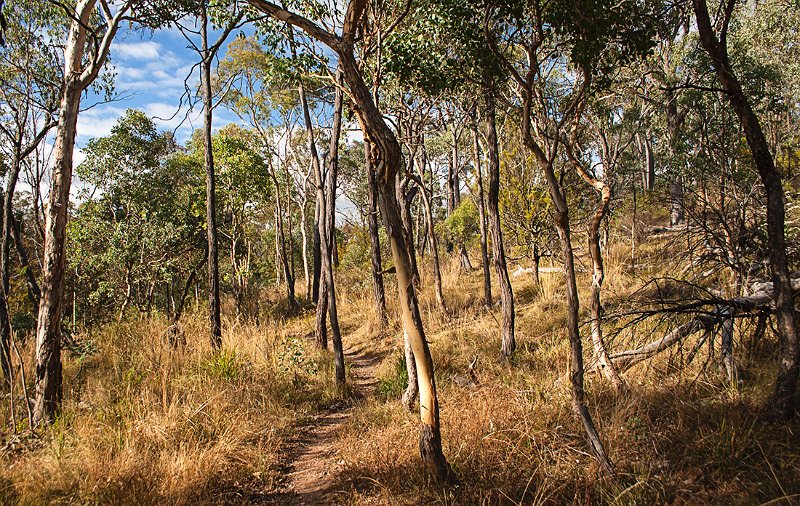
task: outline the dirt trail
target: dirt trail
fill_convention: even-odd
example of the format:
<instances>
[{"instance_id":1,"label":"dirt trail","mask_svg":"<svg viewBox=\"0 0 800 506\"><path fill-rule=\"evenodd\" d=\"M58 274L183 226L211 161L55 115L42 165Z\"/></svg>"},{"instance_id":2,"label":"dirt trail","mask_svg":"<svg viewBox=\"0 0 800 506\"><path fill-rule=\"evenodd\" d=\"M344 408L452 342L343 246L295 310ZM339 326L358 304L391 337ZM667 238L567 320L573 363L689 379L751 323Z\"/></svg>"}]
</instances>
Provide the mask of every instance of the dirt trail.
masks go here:
<instances>
[{"instance_id":1,"label":"dirt trail","mask_svg":"<svg viewBox=\"0 0 800 506\"><path fill-rule=\"evenodd\" d=\"M271 497L270 504L299 505L336 504L336 497L347 484L340 481L338 475L343 462L337 454L335 444L338 434L352 413L353 407L352 402L343 401L312 417L297 427L295 434L287 443L285 450L285 482L278 492ZM381 361L381 356L365 348L345 346L345 361L350 364L350 386L359 398L371 396L377 384L375 372Z\"/></svg>"}]
</instances>

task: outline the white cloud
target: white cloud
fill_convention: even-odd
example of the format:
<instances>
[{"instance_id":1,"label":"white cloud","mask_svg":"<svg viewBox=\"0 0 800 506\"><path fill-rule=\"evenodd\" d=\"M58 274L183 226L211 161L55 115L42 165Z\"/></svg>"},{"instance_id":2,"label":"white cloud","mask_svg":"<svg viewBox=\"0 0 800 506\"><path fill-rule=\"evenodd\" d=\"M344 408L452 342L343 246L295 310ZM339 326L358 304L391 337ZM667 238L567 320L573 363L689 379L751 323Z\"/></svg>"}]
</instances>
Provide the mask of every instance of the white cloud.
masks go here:
<instances>
[{"instance_id":1,"label":"white cloud","mask_svg":"<svg viewBox=\"0 0 800 506\"><path fill-rule=\"evenodd\" d=\"M116 124L119 118L125 113L125 109L104 104L80 113L77 126L77 135L79 140L79 144L83 144L91 138L102 137L109 135L112 127Z\"/></svg>"},{"instance_id":2,"label":"white cloud","mask_svg":"<svg viewBox=\"0 0 800 506\"><path fill-rule=\"evenodd\" d=\"M127 80L131 80L133 81L143 79L147 75L145 70L142 69L142 68L130 66L120 65L116 67L117 79Z\"/></svg>"},{"instance_id":3,"label":"white cloud","mask_svg":"<svg viewBox=\"0 0 800 506\"><path fill-rule=\"evenodd\" d=\"M152 41L142 41L144 42L126 43L119 43L112 46L113 47L112 51L117 55L123 59L146 60L154 60L160 57L161 50L161 46L159 43Z\"/></svg>"}]
</instances>

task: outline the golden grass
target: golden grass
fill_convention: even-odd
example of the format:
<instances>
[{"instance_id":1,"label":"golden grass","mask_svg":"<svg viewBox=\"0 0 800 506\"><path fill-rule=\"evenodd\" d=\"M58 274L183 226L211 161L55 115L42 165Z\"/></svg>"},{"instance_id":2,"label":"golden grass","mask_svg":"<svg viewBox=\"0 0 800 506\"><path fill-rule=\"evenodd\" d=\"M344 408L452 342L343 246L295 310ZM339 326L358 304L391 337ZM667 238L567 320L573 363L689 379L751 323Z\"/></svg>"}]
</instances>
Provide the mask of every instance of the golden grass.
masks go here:
<instances>
[{"instance_id":1,"label":"golden grass","mask_svg":"<svg viewBox=\"0 0 800 506\"><path fill-rule=\"evenodd\" d=\"M714 361L705 351L686 367L676 367L695 340L691 340L683 350L672 350L624 374L632 392L620 397L599 375L586 373L590 408L619 474L616 483L601 478L571 408L568 387L569 354L565 331L563 273L542 273L542 286L534 289L530 275L512 279L517 303L517 337L519 349L511 365L499 360L499 310L486 311L481 308L481 272L460 273L455 258L445 268L445 293L451 317L437 313L431 289L423 293L421 305L437 371L445 452L463 482L457 489L444 490L432 483L420 468L416 445L417 416L406 413L397 402L369 401L359 407L337 445L346 465L340 480L351 484L346 502L357 504L555 504L758 503L785 497L784 505L798 500L800 491L800 436L798 423L771 426L760 420L759 407L769 393L774 373L774 341L768 340L748 352L736 351L746 382L740 390L727 386ZM606 259L605 305L625 308L631 293L653 275L674 275L677 244L638 244L635 262L631 262L629 245L614 247ZM632 348L666 332L666 322L652 321L622 333L610 343L611 351ZM398 334L391 354L379 371L383 383L395 384L402 349ZM455 381L477 354L479 386L465 389ZM736 323L736 341L743 351L753 327L748 323ZM581 297L589 295L590 272L578 273ZM587 327L583 326L585 359L591 358ZM582 319L587 320L586 301L582 300Z\"/></svg>"},{"instance_id":2,"label":"golden grass","mask_svg":"<svg viewBox=\"0 0 800 506\"><path fill-rule=\"evenodd\" d=\"M187 348L174 351L164 340L165 322L158 319L114 323L96 333L79 337L93 340L100 352L79 360L65 356L65 401L61 417L36 440L23 441L24 450L5 455L0 477L0 500L3 504L94 503L192 504L235 493L240 488L271 488L281 456L281 441L294 421L318 409L319 405L335 395L327 360L296 334L292 326L240 324L226 325L223 351L214 354L206 343L202 318L198 316L186 320Z\"/></svg>"},{"instance_id":3,"label":"golden grass","mask_svg":"<svg viewBox=\"0 0 800 506\"><path fill-rule=\"evenodd\" d=\"M422 472L417 451L417 416L405 412L397 399L402 389L402 340L397 321L394 278L386 276L390 328L377 328L370 286L364 273L339 272L339 307L347 350L374 350L386 357L376 371L381 382L376 396L355 400L351 414L334 445L345 466L336 477L344 492L336 497L346 504L724 504L759 503L786 497L784 505L797 501L800 490L800 424L769 425L760 420L759 407L769 393L774 373L774 338L750 342L751 323L736 323L737 358L745 380L740 390L726 384L706 346L690 365L678 367L695 340L624 373L631 392L618 396L600 375L586 373L589 406L620 476L615 482L601 478L570 406L563 273L542 273L542 287L533 287L530 274L512 279L516 296L518 350L511 364L499 360L499 308L483 309L481 271L461 272L455 257L442 263L448 316L438 310L432 288L429 258L420 259L424 287L419 301L436 366L445 453L463 482L456 489L442 490ZM157 318L126 321L80 337L94 342L99 352L87 358L67 357L65 364L65 402L62 417L38 439L7 445L0 470L0 504L37 504L138 503L143 504L246 503L273 489L280 478L283 444L304 419L337 397L328 356L313 349L313 315L309 312L283 319L273 304L272 317L259 323L225 320L224 351L214 355L206 343L203 313L189 316L184 323L187 348L174 352L164 341L165 322ZM621 240L608 254L604 303L609 313L629 307L631 294L649 277L678 273L677 252L682 245L666 241L637 243L635 260L630 258L630 245ZM668 323L653 320L609 338L612 353L663 336ZM458 380L476 354L479 386L461 387ZM590 272L578 273L581 297L588 296ZM588 339L584 339L585 358L591 357Z\"/></svg>"}]
</instances>

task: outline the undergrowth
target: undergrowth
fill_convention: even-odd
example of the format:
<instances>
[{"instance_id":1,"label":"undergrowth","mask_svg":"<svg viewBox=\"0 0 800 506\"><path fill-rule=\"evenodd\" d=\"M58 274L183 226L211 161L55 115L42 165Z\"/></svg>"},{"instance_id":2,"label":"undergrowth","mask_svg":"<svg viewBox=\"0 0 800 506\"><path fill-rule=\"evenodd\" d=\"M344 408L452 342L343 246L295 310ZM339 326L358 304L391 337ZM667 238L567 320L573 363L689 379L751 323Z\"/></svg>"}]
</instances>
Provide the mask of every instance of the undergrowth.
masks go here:
<instances>
[{"instance_id":1,"label":"undergrowth","mask_svg":"<svg viewBox=\"0 0 800 506\"><path fill-rule=\"evenodd\" d=\"M383 357L374 396L348 399L355 406L334 446L342 465L334 478L342 490L336 498L344 504L760 504L792 504L800 500L800 424L767 424L760 414L775 375L776 343L772 334L754 342L751 321L736 322L736 357L744 380L741 386L727 384L717 365L719 352L706 345L689 365L685 359L698 337L624 373L629 392L619 395L599 374L586 374L589 408L618 472L614 481L601 476L570 406L563 273L545 272L536 288L529 274L512 278L517 299L517 352L511 363L499 359L499 307L483 308L480 270L462 272L455 258L443 264L447 316L438 309L432 288L420 293L420 309L434 358L441 410L444 451L462 483L447 490L430 481L417 452L419 414L406 412L399 401L407 380L397 313L390 303L390 326L380 329L373 314L368 280L354 270L340 273L339 311L347 348L373 351ZM77 336L79 342L92 343L85 353L65 354L63 411L55 423L34 437L25 436L26 420L17 420L18 437L5 420L0 487L1 504L154 504L247 503L271 497L281 479L284 444L303 421L341 396L334 385L330 356L314 347L312 310L290 318L276 313L257 322L226 321L222 350L214 353L206 341L203 315L198 311L184 319L185 347L173 349L165 338L168 322L158 317L134 319ZM608 315L628 307L644 280L680 271L674 245L669 240L640 242L633 253L623 242L608 252L604 304ZM649 320L634 327L607 333L611 352L628 349L662 336L672 323L666 320ZM590 273L579 269L580 294L589 294ZM395 299L394 279L386 276L388 301ZM464 380L475 357L477 383ZM424 267L422 286L431 287L430 272ZM22 353L31 372L30 343ZM592 357L587 338L583 347L587 361ZM582 321L587 321L586 304L582 300ZM587 264L579 251L578 266ZM8 396L0 407L8 412Z\"/></svg>"}]
</instances>

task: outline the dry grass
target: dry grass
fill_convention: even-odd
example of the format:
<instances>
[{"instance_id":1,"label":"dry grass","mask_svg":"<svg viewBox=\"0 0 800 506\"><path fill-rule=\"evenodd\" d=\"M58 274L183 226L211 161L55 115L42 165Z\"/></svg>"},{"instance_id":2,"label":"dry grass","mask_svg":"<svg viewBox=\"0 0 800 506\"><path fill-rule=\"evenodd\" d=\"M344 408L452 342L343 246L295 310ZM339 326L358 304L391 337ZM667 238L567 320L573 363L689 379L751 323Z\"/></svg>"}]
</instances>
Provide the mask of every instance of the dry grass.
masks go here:
<instances>
[{"instance_id":1,"label":"dry grass","mask_svg":"<svg viewBox=\"0 0 800 506\"><path fill-rule=\"evenodd\" d=\"M542 286L535 289L529 275L513 279L517 305L517 337L519 348L512 365L499 360L499 310L487 312L481 308L481 272L460 273L455 259L446 267L445 295L452 314L447 318L437 311L431 290L422 293L421 304L437 370L445 452L463 482L457 489L444 490L430 482L419 466L416 444L417 417L404 412L398 402L368 401L356 413L337 446L347 463L341 481L351 483L346 502L354 504L560 504L567 503L652 504L656 503L725 504L759 503L774 500L780 505L800 502L800 424L768 425L760 419L760 407L769 393L774 375L774 341L768 340L753 348L749 341L752 325L737 323L738 361L746 381L740 390L726 384L712 356L704 352L686 367L678 367L694 340L683 349L669 352L624 374L632 392L620 397L599 375L586 374L590 408L619 473L616 483L601 478L570 406L567 378L569 352L565 332L563 274L542 273ZM632 293L653 275L674 275L680 244L638 244L635 261L630 259L630 245L615 247L607 257L606 310L627 306ZM610 341L611 351L629 348L664 334L669 323L655 320L623 332ZM400 336L380 372L382 384L399 396L402 379ZM456 381L477 353L479 386L465 389ZM588 294L590 273L579 273L580 294ZM585 338L585 358L592 356Z\"/></svg>"},{"instance_id":2,"label":"dry grass","mask_svg":"<svg viewBox=\"0 0 800 506\"><path fill-rule=\"evenodd\" d=\"M224 337L225 348L215 355L206 343L203 320L199 315L187 321L185 350L173 350L164 340L165 322L157 319L114 324L80 339L93 341L99 352L87 357L70 357L65 362L65 401L61 417L36 440L23 440L17 450L6 454L0 476L0 502L4 504L67 503L71 504L104 503L187 504L236 496L239 489L270 489L276 479L281 455L281 440L295 421L312 412L336 394L329 380L328 361L286 325L227 324Z\"/></svg>"},{"instance_id":3,"label":"dry grass","mask_svg":"<svg viewBox=\"0 0 800 506\"><path fill-rule=\"evenodd\" d=\"M778 499L774 504L798 502L800 491L800 424L769 425L760 420L759 408L769 392L774 374L775 344L771 337L752 344L750 323L736 323L737 356L745 382L739 389L727 385L706 347L690 365L680 366L693 342L624 373L632 391L621 397L598 375L586 374L590 408L620 475L615 483L601 478L570 408L567 384L568 348L565 333L563 274L543 273L541 287L533 287L529 275L512 279L517 300L517 353L511 365L499 360L499 310L482 308L481 271L462 273L455 258L443 266L449 316L438 310L432 288L421 293L420 305L434 357L440 396L445 452L463 483L447 491L430 482L420 466L417 450L417 416L405 413L397 399L403 387L402 342L397 322L394 279L388 275L386 291L390 307L390 328L378 330L372 310L372 295L363 273L339 272L340 314L347 347L374 350L387 356L377 371L381 382L374 397L358 400L335 446L344 466L336 478L342 485L341 502L352 504L655 504L755 504ZM0 471L0 503L34 504L250 502L253 491L269 492L280 478L282 444L298 423L336 397L328 357L313 350L311 343L312 316L308 313L288 319L277 318L257 324L228 321L224 337L225 351L214 355L206 344L202 314L186 320L187 349L175 353L163 342L164 322L157 319L119 323L82 338L94 341L99 352L87 358L69 358L65 365L65 404L62 417L38 439L7 447ZM631 294L649 277L677 272L680 245L666 241L637 243L636 259L630 259L630 245L621 241L607 256L606 308L609 313L628 306ZM612 351L634 346L665 333L667 322L653 321L619 333L609 342ZM457 381L477 354L479 386L466 388ZM588 294L589 272L579 273L581 295ZM423 286L431 287L427 258L423 261Z\"/></svg>"}]
</instances>

